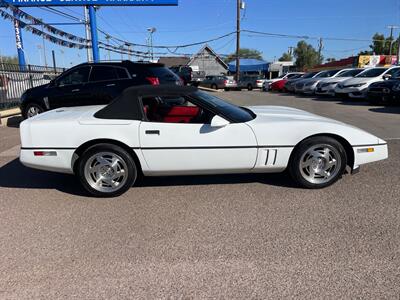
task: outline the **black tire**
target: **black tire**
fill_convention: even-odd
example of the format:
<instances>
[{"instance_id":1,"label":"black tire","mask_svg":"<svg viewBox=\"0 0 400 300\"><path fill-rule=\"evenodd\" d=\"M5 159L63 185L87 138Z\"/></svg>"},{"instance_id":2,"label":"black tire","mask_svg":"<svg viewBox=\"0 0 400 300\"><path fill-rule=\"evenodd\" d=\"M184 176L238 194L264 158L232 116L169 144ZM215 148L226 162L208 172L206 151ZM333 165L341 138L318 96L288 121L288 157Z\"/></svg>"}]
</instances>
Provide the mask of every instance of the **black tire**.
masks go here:
<instances>
[{"instance_id":1,"label":"black tire","mask_svg":"<svg viewBox=\"0 0 400 300\"><path fill-rule=\"evenodd\" d=\"M224 91L229 91L231 89L227 88L224 88Z\"/></svg>"},{"instance_id":2,"label":"black tire","mask_svg":"<svg viewBox=\"0 0 400 300\"><path fill-rule=\"evenodd\" d=\"M253 90L253 86L250 84L247 85L247 90L249 91Z\"/></svg>"},{"instance_id":3,"label":"black tire","mask_svg":"<svg viewBox=\"0 0 400 300\"><path fill-rule=\"evenodd\" d=\"M219 87L215 84L212 84L211 87L211 89L213 89L217 90L218 88Z\"/></svg>"},{"instance_id":4,"label":"black tire","mask_svg":"<svg viewBox=\"0 0 400 300\"><path fill-rule=\"evenodd\" d=\"M93 196L98 197L115 197L120 195L124 193L133 186L136 181L138 174L137 167L133 158L127 151L120 147L112 144L98 144L89 148L83 153L79 159L78 164L76 171L78 177L81 183L87 192ZM127 172L126 178L123 184L115 190L111 191L101 191L93 187L88 180L85 174L85 169L88 162L94 155L99 154L104 152L111 153L117 156L125 162L126 168L125 172Z\"/></svg>"},{"instance_id":5,"label":"black tire","mask_svg":"<svg viewBox=\"0 0 400 300\"><path fill-rule=\"evenodd\" d=\"M314 189L320 189L331 185L337 181L344 173L347 163L347 157L346 152L342 144L335 139L330 137L320 136L319 136L306 139L297 146L291 156L288 168L289 173L298 185L305 188ZM326 146L331 152L333 158L336 154L336 165L329 170L329 174L333 173L330 178L325 179L313 179L316 180L321 180L321 182L310 182L307 178L307 170L311 170L312 166L306 167L308 168L301 167L301 163L305 156L307 157L308 150L314 147L318 147L320 145ZM323 166L329 166L325 163L320 164ZM320 174L316 174L317 178ZM316 162L316 167L319 166ZM326 182L322 181L326 180Z\"/></svg>"},{"instance_id":6,"label":"black tire","mask_svg":"<svg viewBox=\"0 0 400 300\"><path fill-rule=\"evenodd\" d=\"M27 103L23 108L22 115L24 119L29 119L27 118L34 116L31 114L32 110L36 110L38 114L43 113L45 110L43 106L37 103L33 102L29 103Z\"/></svg>"}]
</instances>

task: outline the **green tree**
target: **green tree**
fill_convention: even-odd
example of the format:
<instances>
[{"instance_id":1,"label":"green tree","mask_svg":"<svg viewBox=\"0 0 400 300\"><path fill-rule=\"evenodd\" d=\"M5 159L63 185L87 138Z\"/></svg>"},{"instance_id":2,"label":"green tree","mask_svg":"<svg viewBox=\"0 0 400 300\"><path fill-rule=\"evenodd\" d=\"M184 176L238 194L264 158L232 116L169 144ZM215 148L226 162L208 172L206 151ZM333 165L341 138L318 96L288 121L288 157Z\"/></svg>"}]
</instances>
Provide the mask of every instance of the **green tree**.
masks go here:
<instances>
[{"instance_id":1,"label":"green tree","mask_svg":"<svg viewBox=\"0 0 400 300\"><path fill-rule=\"evenodd\" d=\"M312 45L307 43L303 40L298 42L297 46L294 50L294 56L296 59L296 65L299 70L304 70L308 68L311 68L322 63L323 59L322 54L320 58L319 55L317 51Z\"/></svg>"},{"instance_id":2,"label":"green tree","mask_svg":"<svg viewBox=\"0 0 400 300\"><path fill-rule=\"evenodd\" d=\"M399 39L389 38L391 37L385 37L384 34L376 33L375 33L372 38L372 44L368 47L372 50L361 51L358 55L389 55L390 53L390 44L392 44L392 55L396 55L398 50L398 47Z\"/></svg>"},{"instance_id":3,"label":"green tree","mask_svg":"<svg viewBox=\"0 0 400 300\"><path fill-rule=\"evenodd\" d=\"M284 61L292 61L293 59L292 55L290 53L286 52L284 53L283 53L281 57L280 56L279 61L283 62Z\"/></svg>"},{"instance_id":4,"label":"green tree","mask_svg":"<svg viewBox=\"0 0 400 300\"><path fill-rule=\"evenodd\" d=\"M243 48L242 47L239 51L239 58L245 58L258 59L262 60L263 59L262 54L263 53L255 49ZM228 63L235 60L236 58L236 52L231 54L230 54L225 58L225 62Z\"/></svg>"},{"instance_id":5,"label":"green tree","mask_svg":"<svg viewBox=\"0 0 400 300\"><path fill-rule=\"evenodd\" d=\"M0 63L9 64L18 64L18 60L17 56L6 56L0 55Z\"/></svg>"}]
</instances>

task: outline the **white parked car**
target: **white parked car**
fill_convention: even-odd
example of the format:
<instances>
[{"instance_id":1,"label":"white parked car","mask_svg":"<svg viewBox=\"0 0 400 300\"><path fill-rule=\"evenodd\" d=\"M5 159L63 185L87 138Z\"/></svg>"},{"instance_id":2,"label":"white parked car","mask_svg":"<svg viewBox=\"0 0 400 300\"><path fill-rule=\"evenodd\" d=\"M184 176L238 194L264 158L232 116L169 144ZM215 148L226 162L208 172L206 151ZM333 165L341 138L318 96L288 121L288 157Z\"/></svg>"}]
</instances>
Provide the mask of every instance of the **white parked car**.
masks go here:
<instances>
[{"instance_id":1,"label":"white parked car","mask_svg":"<svg viewBox=\"0 0 400 300\"><path fill-rule=\"evenodd\" d=\"M321 79L317 85L315 93L318 95L325 96L335 96L335 89L337 85L339 83L349 79L353 78L357 75L365 70L366 69L361 69L356 68L352 69L345 69L339 74L336 77L328 78Z\"/></svg>"},{"instance_id":2,"label":"white parked car","mask_svg":"<svg viewBox=\"0 0 400 300\"><path fill-rule=\"evenodd\" d=\"M295 77L299 75L300 74L305 74L302 72L291 72L279 76L279 77L273 79L269 79L264 81L262 87L263 91L267 91L270 90L270 85L275 82L283 79L287 79L290 80L290 79Z\"/></svg>"},{"instance_id":3,"label":"white parked car","mask_svg":"<svg viewBox=\"0 0 400 300\"><path fill-rule=\"evenodd\" d=\"M309 94L314 94L316 90L317 86L318 83L322 80L328 78L333 78L337 76L341 73L344 72L340 69L337 69L333 70L328 70L319 72L315 77L307 79L301 80L295 84L295 91L296 93Z\"/></svg>"},{"instance_id":4,"label":"white parked car","mask_svg":"<svg viewBox=\"0 0 400 300\"><path fill-rule=\"evenodd\" d=\"M335 92L336 96L344 98L350 97L351 98L365 98L369 85L375 82L379 82L392 77L399 77L400 67L392 67L388 68L380 67L368 69L360 73L353 78L344 81L336 85Z\"/></svg>"},{"instance_id":5,"label":"white parked car","mask_svg":"<svg viewBox=\"0 0 400 300\"><path fill-rule=\"evenodd\" d=\"M341 177L346 167L353 172L358 170L360 165L384 159L388 156L387 144L384 140L355 127L293 108L272 106L239 107L192 87L166 87L140 86L126 89L122 95L106 106L69 107L52 110L23 121L20 126L21 146L20 160L25 166L45 170L74 174L79 178L84 188L92 195L102 197L119 195L128 190L135 182L140 173L146 176L239 173L259 173L282 172L287 168L293 179L301 186L308 188L321 188L331 185Z\"/></svg>"}]
</instances>

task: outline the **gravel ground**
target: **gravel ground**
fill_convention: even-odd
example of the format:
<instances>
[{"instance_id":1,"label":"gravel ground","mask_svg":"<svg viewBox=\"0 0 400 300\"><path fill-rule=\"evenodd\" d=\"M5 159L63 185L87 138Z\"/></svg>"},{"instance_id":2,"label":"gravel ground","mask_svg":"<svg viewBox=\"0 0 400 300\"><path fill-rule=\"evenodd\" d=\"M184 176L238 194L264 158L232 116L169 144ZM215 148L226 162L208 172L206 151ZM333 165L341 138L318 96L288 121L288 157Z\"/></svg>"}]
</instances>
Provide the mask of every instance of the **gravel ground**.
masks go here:
<instances>
[{"instance_id":1,"label":"gravel ground","mask_svg":"<svg viewBox=\"0 0 400 300\"><path fill-rule=\"evenodd\" d=\"M362 103L342 103L336 101L253 92L220 92L220 96L242 105L278 104L297 107L345 121L370 131L384 138L392 138L389 142L390 158L385 161L364 166L359 174L345 177L333 186L323 190L305 190L294 187L285 175L238 175L149 178L117 199L97 199L86 197L75 178L67 175L49 173L25 168L18 161L18 128L0 127L0 275L0 299L95 299L214 298L237 299L293 298L400 299L400 161L400 112L399 108L369 107Z\"/></svg>"}]
</instances>

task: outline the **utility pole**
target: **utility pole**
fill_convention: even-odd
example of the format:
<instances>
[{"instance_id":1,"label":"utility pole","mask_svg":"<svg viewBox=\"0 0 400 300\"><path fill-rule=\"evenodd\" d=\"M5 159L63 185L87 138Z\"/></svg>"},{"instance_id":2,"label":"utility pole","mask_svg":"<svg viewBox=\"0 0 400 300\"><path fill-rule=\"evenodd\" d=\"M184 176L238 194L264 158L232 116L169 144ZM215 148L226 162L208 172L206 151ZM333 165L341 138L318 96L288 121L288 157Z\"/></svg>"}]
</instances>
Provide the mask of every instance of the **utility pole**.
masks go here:
<instances>
[{"instance_id":1,"label":"utility pole","mask_svg":"<svg viewBox=\"0 0 400 300\"><path fill-rule=\"evenodd\" d=\"M318 52L318 58L319 62L322 62L322 55L323 43L323 39L321 38L319 39Z\"/></svg>"},{"instance_id":2,"label":"utility pole","mask_svg":"<svg viewBox=\"0 0 400 300\"><path fill-rule=\"evenodd\" d=\"M42 40L43 53L44 59L44 64L46 68L48 67L47 63L46 50L45 43L45 39L43 35ZM44 27L42 24L41 28L42 26L42 31L44 31Z\"/></svg>"},{"instance_id":3,"label":"utility pole","mask_svg":"<svg viewBox=\"0 0 400 300\"><path fill-rule=\"evenodd\" d=\"M239 84L240 76L240 59L239 55L240 47L240 14L241 4L241 0L237 0L237 5L236 24L237 22L236 31L236 80Z\"/></svg>"},{"instance_id":4,"label":"utility pole","mask_svg":"<svg viewBox=\"0 0 400 300\"><path fill-rule=\"evenodd\" d=\"M89 41L91 41L90 29L89 22L89 14L88 7L86 6L84 6L84 14L85 32L85 37L88 42L86 52L87 50L87 61L90 62L92 61L91 45Z\"/></svg>"},{"instance_id":5,"label":"utility pole","mask_svg":"<svg viewBox=\"0 0 400 300\"><path fill-rule=\"evenodd\" d=\"M389 56L393 55L392 54L393 38L393 33L394 29L400 28L398 26L394 25L390 25L386 27L389 29L390 29L390 39L389 52Z\"/></svg>"}]
</instances>

